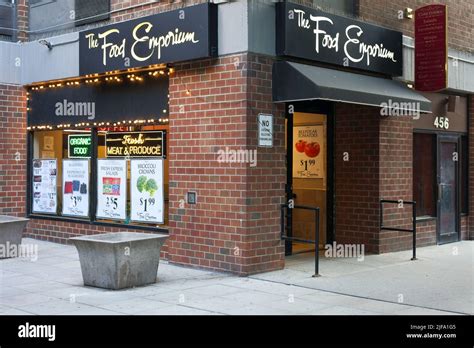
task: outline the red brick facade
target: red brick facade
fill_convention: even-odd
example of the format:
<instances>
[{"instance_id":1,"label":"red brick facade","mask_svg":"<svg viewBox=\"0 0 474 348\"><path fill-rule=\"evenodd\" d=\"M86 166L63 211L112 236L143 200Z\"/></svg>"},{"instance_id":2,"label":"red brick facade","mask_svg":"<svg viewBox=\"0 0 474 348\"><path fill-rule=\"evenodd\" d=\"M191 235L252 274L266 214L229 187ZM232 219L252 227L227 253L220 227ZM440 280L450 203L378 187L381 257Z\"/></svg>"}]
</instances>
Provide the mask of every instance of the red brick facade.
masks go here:
<instances>
[{"instance_id":1,"label":"red brick facade","mask_svg":"<svg viewBox=\"0 0 474 348\"><path fill-rule=\"evenodd\" d=\"M256 150L257 112L276 112L276 107L271 100L271 60L247 55L234 55L217 59L176 66L176 73L170 81L170 146L173 150L170 159L170 217L171 239L169 243L169 258L172 262L230 271L242 274L249 274L283 267L283 250L279 235L279 206L284 198L285 169L284 154L284 120L281 111L275 115L275 146L271 149L258 149L257 167L250 167L248 163L218 163L218 151L228 148L235 150ZM188 191L197 191L199 204L194 206L180 203Z\"/></svg>"},{"instance_id":2,"label":"red brick facade","mask_svg":"<svg viewBox=\"0 0 474 348\"><path fill-rule=\"evenodd\" d=\"M232 272L243 275L278 269L284 267L284 244L280 239L280 204L285 201L286 165L284 105L272 103L272 58L251 53L239 53L213 59L177 64L169 85L170 102L169 163L169 225L170 237L162 254L172 263ZM382 117L378 108L356 105L336 103L334 125L335 234L337 243L364 243L366 252L381 253L411 248L412 238L410 233L379 230L380 198L413 200L413 132L410 118ZM22 216L26 215L26 93L22 87L0 86L0 214ZM27 228L26 236L63 243L74 236L127 230L122 228L44 219L32 219ZM400 30L412 36L412 22L396 19L397 11L409 6L410 1L380 2L361 0L358 8L363 19ZM450 1L450 46L472 50L472 33L466 32L464 22L472 23L474 6L467 0ZM113 0L111 21L115 22L180 8L183 2L142 5L146 0L123 1ZM270 113L274 115L274 147L270 148L257 148L257 113ZM411 207L405 204L402 208L388 205L384 212L385 225L411 228ZM257 150L257 165L252 168L249 163L219 163L218 150ZM418 246L436 244L436 219L418 223ZM474 204L470 203L469 216L461 219L462 239L474 239ZM469 200L474 203L474 141L470 141ZM20 28L27 29L27 13L24 1L19 4ZM187 191L197 191L197 205L189 205L184 201ZM470 124L474 124L474 97L470 96ZM186 1L186 6L205 1ZM469 136L474 140L474 132L471 126ZM417 1L417 7L429 1ZM135 5L131 10L117 11Z\"/></svg>"},{"instance_id":3,"label":"red brick facade","mask_svg":"<svg viewBox=\"0 0 474 348\"><path fill-rule=\"evenodd\" d=\"M336 242L341 243L366 243L365 250L369 252L378 252L379 180L379 148L378 143L380 114L377 108L346 104L336 104L335 115L335 149L334 153L335 159L335 217Z\"/></svg>"},{"instance_id":4,"label":"red brick facade","mask_svg":"<svg viewBox=\"0 0 474 348\"><path fill-rule=\"evenodd\" d=\"M27 156L26 147L26 95L25 90L21 87L0 85L0 194L0 214L19 216L24 216L26 212L26 160Z\"/></svg>"}]
</instances>

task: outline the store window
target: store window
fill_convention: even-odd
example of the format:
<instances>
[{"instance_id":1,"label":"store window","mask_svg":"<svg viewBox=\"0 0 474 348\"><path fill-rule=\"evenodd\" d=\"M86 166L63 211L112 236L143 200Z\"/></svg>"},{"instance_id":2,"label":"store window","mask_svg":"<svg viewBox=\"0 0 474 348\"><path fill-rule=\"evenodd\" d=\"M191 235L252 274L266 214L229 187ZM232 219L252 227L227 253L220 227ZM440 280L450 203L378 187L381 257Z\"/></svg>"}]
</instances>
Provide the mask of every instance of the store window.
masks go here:
<instances>
[{"instance_id":1,"label":"store window","mask_svg":"<svg viewBox=\"0 0 474 348\"><path fill-rule=\"evenodd\" d=\"M436 142L436 136L432 134L414 133L413 144L413 193L414 199L417 203L417 217L432 217L436 216Z\"/></svg>"},{"instance_id":2,"label":"store window","mask_svg":"<svg viewBox=\"0 0 474 348\"><path fill-rule=\"evenodd\" d=\"M140 227L163 227L168 225L168 176L169 171L167 141L168 125L166 123L129 126L97 127L86 129L45 129L32 132L32 187L31 214L37 215L53 216L105 223L117 223Z\"/></svg>"}]
</instances>

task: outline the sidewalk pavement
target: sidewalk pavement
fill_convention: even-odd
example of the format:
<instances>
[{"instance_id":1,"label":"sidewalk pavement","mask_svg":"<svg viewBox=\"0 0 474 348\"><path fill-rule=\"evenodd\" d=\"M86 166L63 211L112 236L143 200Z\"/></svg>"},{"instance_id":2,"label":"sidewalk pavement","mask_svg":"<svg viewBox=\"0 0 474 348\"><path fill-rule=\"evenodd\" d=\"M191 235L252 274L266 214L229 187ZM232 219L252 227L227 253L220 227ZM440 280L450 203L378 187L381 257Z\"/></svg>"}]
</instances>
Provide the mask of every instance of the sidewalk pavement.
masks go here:
<instances>
[{"instance_id":1,"label":"sidewalk pavement","mask_svg":"<svg viewBox=\"0 0 474 348\"><path fill-rule=\"evenodd\" d=\"M23 244L38 245L38 257L35 262L26 258L0 260L0 315L206 315L344 315L431 314L450 315L460 311L427 309L424 303L417 304L418 299L399 303L391 298L376 300L367 297L377 297L377 293L368 293L362 296L355 291L349 295L335 293L334 288L343 293L344 277L349 277L363 276L366 288L373 288L381 273L395 271L394 276L403 284L403 268L414 267L409 263L399 262L397 267L388 266L395 254L381 255L372 262L373 269L354 270L360 265L345 264L335 260L323 260L321 264L322 273L328 275L320 278L311 278L311 271L306 272L306 268L313 264L313 259L300 254L288 260L289 269L243 278L227 274L181 267L160 261L157 284L138 288L115 291L83 286L79 260L75 247L23 238ZM451 287L457 286L442 278L432 281L418 290L431 297L432 285ZM459 273L455 276L451 275L448 281L466 282L470 274ZM329 262L335 262L333 270L340 270L339 276L325 265ZM420 256L427 267L434 261ZM473 297L456 299L468 303ZM420 248L420 255L428 248ZM404 282L413 282L412 276ZM326 289L318 290L311 287L321 287ZM472 257L469 265L472 273ZM329 284L336 281L333 289ZM374 277L369 276L374 271ZM367 283L367 277L372 281Z\"/></svg>"}]
</instances>

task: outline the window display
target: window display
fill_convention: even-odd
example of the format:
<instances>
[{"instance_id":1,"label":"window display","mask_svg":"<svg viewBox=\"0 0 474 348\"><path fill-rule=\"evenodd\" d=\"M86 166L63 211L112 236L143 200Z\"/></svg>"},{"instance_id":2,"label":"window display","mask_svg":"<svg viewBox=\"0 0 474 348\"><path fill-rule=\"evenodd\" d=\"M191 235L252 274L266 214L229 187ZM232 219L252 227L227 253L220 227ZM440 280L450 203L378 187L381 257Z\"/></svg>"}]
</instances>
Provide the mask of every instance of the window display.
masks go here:
<instances>
[{"instance_id":1,"label":"window display","mask_svg":"<svg viewBox=\"0 0 474 348\"><path fill-rule=\"evenodd\" d=\"M90 222L113 224L117 223L148 227L166 226L168 219L168 168L166 135L168 130L168 124L157 125L103 126L71 129L52 129L33 131L31 138L33 143L31 156L32 160L31 180L32 184L30 210L32 214L39 215L44 214Z\"/></svg>"},{"instance_id":2,"label":"window display","mask_svg":"<svg viewBox=\"0 0 474 348\"><path fill-rule=\"evenodd\" d=\"M63 160L63 190L62 211L62 215L67 216L89 217L89 160L75 160Z\"/></svg>"},{"instance_id":3,"label":"window display","mask_svg":"<svg viewBox=\"0 0 474 348\"><path fill-rule=\"evenodd\" d=\"M33 159L33 202L32 211L37 213L56 214L57 208L57 161L54 159Z\"/></svg>"}]
</instances>

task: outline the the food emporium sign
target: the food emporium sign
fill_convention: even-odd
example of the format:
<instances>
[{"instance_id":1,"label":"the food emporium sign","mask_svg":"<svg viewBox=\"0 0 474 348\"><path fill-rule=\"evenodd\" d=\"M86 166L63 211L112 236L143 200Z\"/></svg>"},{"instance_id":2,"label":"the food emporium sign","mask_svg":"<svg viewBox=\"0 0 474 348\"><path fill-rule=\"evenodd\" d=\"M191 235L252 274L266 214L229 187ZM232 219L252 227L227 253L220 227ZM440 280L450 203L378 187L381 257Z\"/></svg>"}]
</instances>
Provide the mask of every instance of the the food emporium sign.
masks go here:
<instances>
[{"instance_id":1,"label":"the food emporium sign","mask_svg":"<svg viewBox=\"0 0 474 348\"><path fill-rule=\"evenodd\" d=\"M165 132L163 131L145 131L143 132L128 132L124 133L122 132L118 133L112 132L106 134L106 157L160 157L164 156Z\"/></svg>"},{"instance_id":2,"label":"the food emporium sign","mask_svg":"<svg viewBox=\"0 0 474 348\"><path fill-rule=\"evenodd\" d=\"M286 2L277 4L277 54L283 56L289 56L353 68L371 71L393 76L401 76L403 72L402 33L348 18L327 13L314 9Z\"/></svg>"},{"instance_id":3,"label":"the food emporium sign","mask_svg":"<svg viewBox=\"0 0 474 348\"><path fill-rule=\"evenodd\" d=\"M121 70L132 68L215 56L217 52L217 14L216 5L206 3L177 10L154 15L86 31L80 33L80 75L84 75L115 70Z\"/></svg>"}]
</instances>

